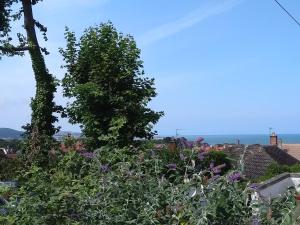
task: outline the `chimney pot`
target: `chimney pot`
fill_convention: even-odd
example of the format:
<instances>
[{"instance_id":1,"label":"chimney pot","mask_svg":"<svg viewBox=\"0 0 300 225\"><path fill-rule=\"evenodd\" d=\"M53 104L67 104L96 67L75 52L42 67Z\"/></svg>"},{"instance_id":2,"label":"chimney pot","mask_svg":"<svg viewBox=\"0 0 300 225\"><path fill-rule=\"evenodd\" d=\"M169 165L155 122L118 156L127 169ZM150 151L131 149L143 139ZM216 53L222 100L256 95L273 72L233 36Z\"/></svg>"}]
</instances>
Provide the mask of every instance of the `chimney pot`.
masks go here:
<instances>
[{"instance_id":1,"label":"chimney pot","mask_svg":"<svg viewBox=\"0 0 300 225\"><path fill-rule=\"evenodd\" d=\"M270 137L270 145L274 146L278 146L278 138L275 132L273 132Z\"/></svg>"}]
</instances>

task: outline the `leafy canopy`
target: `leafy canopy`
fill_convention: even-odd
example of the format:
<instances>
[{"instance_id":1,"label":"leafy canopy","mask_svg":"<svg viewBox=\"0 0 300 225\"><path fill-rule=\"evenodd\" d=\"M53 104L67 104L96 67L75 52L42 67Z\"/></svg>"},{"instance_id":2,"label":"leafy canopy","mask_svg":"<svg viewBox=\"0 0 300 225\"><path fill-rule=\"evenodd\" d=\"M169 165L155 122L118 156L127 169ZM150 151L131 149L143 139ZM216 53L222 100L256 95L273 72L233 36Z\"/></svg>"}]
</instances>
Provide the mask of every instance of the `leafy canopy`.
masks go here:
<instances>
[{"instance_id":1,"label":"leafy canopy","mask_svg":"<svg viewBox=\"0 0 300 225\"><path fill-rule=\"evenodd\" d=\"M66 29L65 37L67 42L66 49L61 49L60 51L64 58L65 64L67 71L63 80L64 95L75 100L68 105L67 112L71 122L82 124L83 132L93 147L98 147L106 143L111 143L124 146L132 142L134 137L145 138L151 138L155 133L151 131L153 123L154 125L164 113L156 112L146 106L152 98L156 96L154 85L154 79L144 77L143 63L140 57L140 50L137 48L136 43L132 37L118 32L112 23L108 22L95 27L88 28L78 42L77 41L74 33Z\"/></svg>"}]
</instances>

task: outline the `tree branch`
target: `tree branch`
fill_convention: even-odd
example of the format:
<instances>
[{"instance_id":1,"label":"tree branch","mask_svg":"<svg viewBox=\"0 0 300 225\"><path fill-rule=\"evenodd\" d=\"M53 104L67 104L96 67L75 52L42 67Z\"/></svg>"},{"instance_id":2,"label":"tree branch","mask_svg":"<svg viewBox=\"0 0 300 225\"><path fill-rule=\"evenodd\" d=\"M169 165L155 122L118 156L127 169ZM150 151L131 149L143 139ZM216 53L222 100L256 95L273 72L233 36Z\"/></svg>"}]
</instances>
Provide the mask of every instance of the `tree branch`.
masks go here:
<instances>
[{"instance_id":1,"label":"tree branch","mask_svg":"<svg viewBox=\"0 0 300 225\"><path fill-rule=\"evenodd\" d=\"M28 46L17 46L19 47L12 46L6 47L0 46L0 51L7 52L13 52L26 51L30 50L30 47Z\"/></svg>"}]
</instances>

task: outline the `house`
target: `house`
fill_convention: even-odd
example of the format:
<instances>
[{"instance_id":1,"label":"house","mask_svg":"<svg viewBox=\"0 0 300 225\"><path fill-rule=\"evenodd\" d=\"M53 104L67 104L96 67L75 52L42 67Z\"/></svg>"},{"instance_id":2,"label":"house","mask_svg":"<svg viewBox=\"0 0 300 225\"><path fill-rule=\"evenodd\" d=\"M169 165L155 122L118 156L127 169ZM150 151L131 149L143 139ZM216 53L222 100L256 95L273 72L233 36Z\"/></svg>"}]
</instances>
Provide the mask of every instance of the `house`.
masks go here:
<instances>
[{"instance_id":1,"label":"house","mask_svg":"<svg viewBox=\"0 0 300 225\"><path fill-rule=\"evenodd\" d=\"M285 193L289 188L294 187L298 193L300 190L300 174L298 173L283 173L281 174L276 176L270 179L263 182L263 183L259 184L255 191L256 191L259 197L264 200L268 200L270 198L274 198L279 197Z\"/></svg>"},{"instance_id":2,"label":"house","mask_svg":"<svg viewBox=\"0 0 300 225\"><path fill-rule=\"evenodd\" d=\"M282 144L280 147L287 153L295 158L300 161L300 144Z\"/></svg>"},{"instance_id":3,"label":"house","mask_svg":"<svg viewBox=\"0 0 300 225\"><path fill-rule=\"evenodd\" d=\"M16 152L14 150L6 148L0 148L0 158L8 158L15 159L17 156Z\"/></svg>"},{"instance_id":4,"label":"house","mask_svg":"<svg viewBox=\"0 0 300 225\"><path fill-rule=\"evenodd\" d=\"M233 164L237 165L242 163L244 173L247 178L254 179L264 175L268 167L273 163L277 163L281 165L292 165L300 163L300 145L282 145L283 149L278 143L277 135L273 134L270 137L270 145L258 145L260 144L246 146L244 145L235 145L225 148L224 151L229 157L233 159Z\"/></svg>"},{"instance_id":5,"label":"house","mask_svg":"<svg viewBox=\"0 0 300 225\"><path fill-rule=\"evenodd\" d=\"M8 154L8 150L7 150L4 148L0 148L0 156L3 155L4 155Z\"/></svg>"}]
</instances>

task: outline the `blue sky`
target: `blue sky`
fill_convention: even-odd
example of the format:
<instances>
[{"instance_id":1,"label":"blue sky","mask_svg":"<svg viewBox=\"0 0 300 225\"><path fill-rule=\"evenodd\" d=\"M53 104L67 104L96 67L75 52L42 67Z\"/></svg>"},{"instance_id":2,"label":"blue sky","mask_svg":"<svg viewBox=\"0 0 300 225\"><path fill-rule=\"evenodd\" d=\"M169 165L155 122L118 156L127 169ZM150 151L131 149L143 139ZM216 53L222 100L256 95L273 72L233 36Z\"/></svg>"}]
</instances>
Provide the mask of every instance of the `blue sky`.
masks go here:
<instances>
[{"instance_id":1,"label":"blue sky","mask_svg":"<svg viewBox=\"0 0 300 225\"><path fill-rule=\"evenodd\" d=\"M174 134L177 128L183 129L180 134L248 134L267 133L269 127L280 133L300 133L300 106L299 102L300 90L300 28L271 0L191 0L187 1L173 0L46 0L34 8L35 17L48 27L49 42L45 43L41 42L52 53L45 58L49 69L60 80L64 72L59 68L63 61L57 49L66 45L63 36L64 27L68 26L80 36L86 27L111 20L120 32L133 35L142 51L142 57L147 75L155 78L158 95L150 104L153 109L165 111L165 115L155 127L159 134ZM8 127L18 129L24 124L30 121L30 99L34 94L35 85L29 57L4 58L0 63L1 68L0 85L0 127ZM295 17L300 19L300 0L282 0L280 1ZM67 120L60 120L63 130L79 131L79 127L68 124ZM56 96L56 102L64 104L60 88Z\"/></svg>"}]
</instances>

